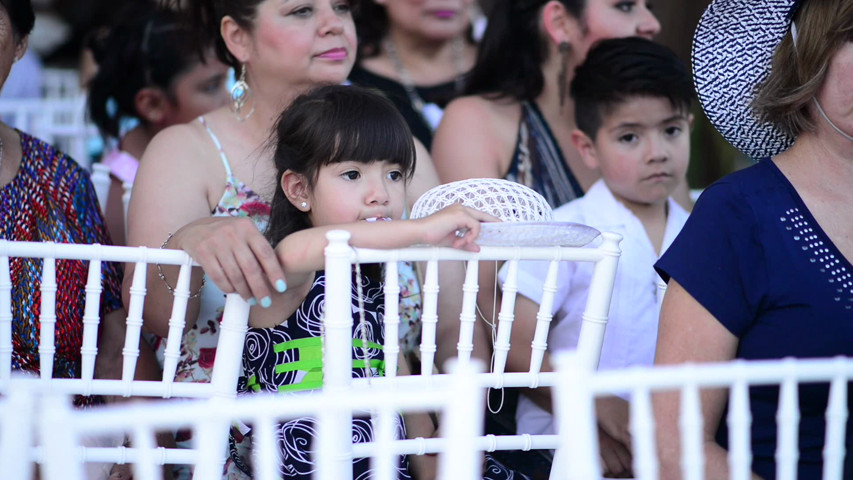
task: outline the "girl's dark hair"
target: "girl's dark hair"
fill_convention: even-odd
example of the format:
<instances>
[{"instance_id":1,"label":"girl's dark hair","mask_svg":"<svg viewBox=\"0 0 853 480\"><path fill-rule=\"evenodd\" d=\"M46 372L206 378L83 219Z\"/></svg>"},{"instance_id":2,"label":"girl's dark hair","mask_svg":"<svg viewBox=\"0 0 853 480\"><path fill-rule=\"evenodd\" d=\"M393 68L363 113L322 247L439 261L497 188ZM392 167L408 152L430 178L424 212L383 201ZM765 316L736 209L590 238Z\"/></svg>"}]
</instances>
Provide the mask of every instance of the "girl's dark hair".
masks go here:
<instances>
[{"instance_id":1,"label":"girl's dark hair","mask_svg":"<svg viewBox=\"0 0 853 480\"><path fill-rule=\"evenodd\" d=\"M548 43L539 27L542 7L551 0L497 0L489 16L486 30L480 44L477 60L468 78L465 95L493 95L499 98L509 97L520 101L533 99L539 95L544 87L544 78L542 72L542 65L548 58ZM571 15L580 20L587 0L558 0Z\"/></svg>"},{"instance_id":2,"label":"girl's dark hair","mask_svg":"<svg viewBox=\"0 0 853 480\"><path fill-rule=\"evenodd\" d=\"M296 98L290 106L281 113L273 131L270 148L274 148L274 161L276 169L276 185L266 237L274 245L289 234L312 227L307 213L301 211L291 204L280 187L283 174L288 170L303 176L312 189L322 166L348 161L367 163L384 160L399 164L407 182L414 173L415 155L413 137L404 119L393 104L378 92L354 86L331 85L314 89Z\"/></svg>"},{"instance_id":3,"label":"girl's dark hair","mask_svg":"<svg viewBox=\"0 0 853 480\"><path fill-rule=\"evenodd\" d=\"M169 9L159 8L152 2L136 0L119 16L119 20L105 34L92 38L90 45L99 69L89 84L88 113L90 118L104 136L118 138L121 119L125 117L141 118L135 107L135 96L142 89L148 87L159 87L171 97L174 79L204 60L194 42L194 37L181 14Z\"/></svg>"},{"instance_id":4,"label":"girl's dark hair","mask_svg":"<svg viewBox=\"0 0 853 480\"><path fill-rule=\"evenodd\" d=\"M640 37L601 40L589 50L584 63L577 68L569 90L575 102L575 118L578 128L591 138L595 138L607 115L624 102L639 97L667 98L675 110L687 113L694 95L692 77L688 68L669 48Z\"/></svg>"},{"instance_id":5,"label":"girl's dark hair","mask_svg":"<svg viewBox=\"0 0 853 480\"><path fill-rule=\"evenodd\" d=\"M19 40L30 34L34 26L35 16L33 8L30 0L0 0L0 4L6 11L10 19L16 40Z\"/></svg>"}]
</instances>

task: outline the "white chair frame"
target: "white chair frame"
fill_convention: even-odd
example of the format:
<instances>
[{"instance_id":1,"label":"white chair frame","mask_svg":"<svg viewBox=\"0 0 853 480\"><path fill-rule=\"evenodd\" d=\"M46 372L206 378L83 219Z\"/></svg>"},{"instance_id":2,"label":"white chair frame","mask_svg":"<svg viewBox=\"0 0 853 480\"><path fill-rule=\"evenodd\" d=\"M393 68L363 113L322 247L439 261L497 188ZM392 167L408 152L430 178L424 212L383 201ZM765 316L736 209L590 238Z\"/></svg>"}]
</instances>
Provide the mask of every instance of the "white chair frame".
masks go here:
<instances>
[{"instance_id":1,"label":"white chair frame","mask_svg":"<svg viewBox=\"0 0 853 480\"><path fill-rule=\"evenodd\" d=\"M235 397L248 318L249 305L236 294L227 295L211 383L174 382L185 324L192 260L184 251L137 247L21 242L0 240L0 395L12 395L17 385L36 384L45 389L63 394L198 398L231 398ZM40 358L39 377L13 378L11 365L12 347L12 329L10 263L12 257L42 259L39 353ZM55 275L57 260L80 260L89 262L83 329L81 378L52 378L54 355L54 336L56 320L56 292L58 288ZM133 262L136 266L130 290L126 335L123 352L122 379L94 379L100 308L102 262ZM158 381L144 381L134 380L143 320L143 305L146 292L146 270L157 264L180 266L169 325L162 380ZM88 462L121 462L126 452L119 449L93 448L79 452ZM161 460L165 463L181 464L190 459L185 450L166 450ZM223 462L228 428L217 437L221 442L220 458ZM40 463L45 459L37 454L34 459Z\"/></svg>"},{"instance_id":2,"label":"white chair frame","mask_svg":"<svg viewBox=\"0 0 853 480\"><path fill-rule=\"evenodd\" d=\"M621 251L619 247L621 236L603 232L603 242L596 248L548 247L482 247L478 254L449 248L419 247L390 250L352 248L348 243L350 235L345 231L333 231L326 234L329 243L325 251L326 298L350 298L352 265L356 263L383 263L385 267L385 377L370 379L373 384L389 383L404 391L410 382L421 381L413 377L396 377L399 317L398 300L400 290L397 278L397 262L404 261L426 262L425 280L422 291L423 297L421 358L424 376L430 377L437 389L447 384L444 375L434 375L431 368L436 350L437 298L439 292L438 261L454 260L467 262L466 278L464 283L459 342L457 346L458 361L466 363L471 360L472 342L476 319L477 274L479 261L507 261L509 266L506 280L502 286L502 302L499 315L492 371L476 376L479 386L494 388L552 386L556 384L556 372L540 372L546 349L553 301L556 290L556 272L559 261L582 261L595 263L578 346L584 368L591 371L597 368L607 320L617 264ZM532 347L533 352L528 372L506 372L505 367L510 344L510 332L514 318L514 307L517 290L517 263L522 260L540 260L550 261ZM324 388L331 391L345 392L352 389L365 388L366 381L352 378L350 352L353 319L349 302L327 302L325 316ZM557 435L479 436L475 443L483 451L507 450L552 449L560 447ZM431 439L409 440L407 454L434 450ZM341 438L338 444L343 448L360 449Z\"/></svg>"},{"instance_id":3,"label":"white chair frame","mask_svg":"<svg viewBox=\"0 0 853 480\"><path fill-rule=\"evenodd\" d=\"M79 457L74 454L81 437L108 434L129 434L134 444L141 446L133 452L128 452L127 461L136 467L135 478L160 480L162 473L158 467L163 450L154 445L154 433L159 430L191 427L199 441L192 451L196 480L219 480L222 473L215 468L217 447L215 432L237 420L253 425L255 479L268 480L278 479L278 445L274 432L276 423L294 418L315 417L319 423L315 445L316 480L338 480L352 475L352 457L337 449L333 441L337 434L351 435L350 424L337 422L337 415L370 412L376 423L373 442L361 444L363 456L371 456L375 480L396 480L396 459L400 453L395 438L395 418L398 412L440 412L447 421L440 438L433 439L439 443L439 480L480 480L481 456L472 442L482 427L483 390L473 382L473 372L461 366L450 378L449 389L435 389L427 381L403 391L380 386L374 389L351 392L344 396L329 391L311 391L296 395L257 394L205 402L150 402L128 406L73 411L66 397L30 395L42 402L35 402L37 433L51 453L45 460L45 480L82 480ZM55 425L63 425L63 431L57 434Z\"/></svg>"},{"instance_id":4,"label":"white chair frame","mask_svg":"<svg viewBox=\"0 0 853 480\"><path fill-rule=\"evenodd\" d=\"M551 479L601 479L594 405L594 397L616 393L630 392L632 401L630 408L634 475L639 480L658 480L659 472L651 394L662 391L680 391L679 427L682 452L680 462L683 478L693 480L704 479L703 422L700 403L700 390L704 388L729 388L728 408L729 445L728 462L731 478L737 480L749 480L751 465L749 387L757 385L780 385L780 399L777 415L778 441L776 453L777 479L792 480L797 476L799 407L797 386L801 383L825 382L830 385L829 402L826 411L827 424L823 478L839 480L843 477L845 428L849 413L847 409L847 387L853 376L853 358L843 357L824 359L787 359L760 361L733 360L727 362L670 366L636 367L618 371L591 372L584 368L574 352L566 352L555 358L559 375L555 396L556 415L563 449L558 450Z\"/></svg>"}]
</instances>

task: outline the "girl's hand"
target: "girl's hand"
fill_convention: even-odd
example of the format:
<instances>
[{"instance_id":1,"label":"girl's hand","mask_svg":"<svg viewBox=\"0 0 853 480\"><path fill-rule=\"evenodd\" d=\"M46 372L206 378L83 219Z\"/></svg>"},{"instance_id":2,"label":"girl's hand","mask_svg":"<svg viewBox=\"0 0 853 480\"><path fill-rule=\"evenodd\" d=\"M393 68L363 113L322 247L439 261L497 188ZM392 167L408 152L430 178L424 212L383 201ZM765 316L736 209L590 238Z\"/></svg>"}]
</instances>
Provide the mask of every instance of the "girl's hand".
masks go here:
<instances>
[{"instance_id":1,"label":"girl's hand","mask_svg":"<svg viewBox=\"0 0 853 480\"><path fill-rule=\"evenodd\" d=\"M225 293L237 292L245 299L268 299L273 288L281 293L285 288L284 272L273 249L251 220L245 218L223 217L206 217L187 224L177 231L167 246L184 250L201 266L210 279Z\"/></svg>"},{"instance_id":2,"label":"girl's hand","mask_svg":"<svg viewBox=\"0 0 853 480\"><path fill-rule=\"evenodd\" d=\"M427 217L417 220L423 227L423 243L438 246L451 246L455 248L475 252L479 252L479 246L474 242L480 232L480 222L499 222L499 219L488 214L459 204L453 204Z\"/></svg>"}]
</instances>

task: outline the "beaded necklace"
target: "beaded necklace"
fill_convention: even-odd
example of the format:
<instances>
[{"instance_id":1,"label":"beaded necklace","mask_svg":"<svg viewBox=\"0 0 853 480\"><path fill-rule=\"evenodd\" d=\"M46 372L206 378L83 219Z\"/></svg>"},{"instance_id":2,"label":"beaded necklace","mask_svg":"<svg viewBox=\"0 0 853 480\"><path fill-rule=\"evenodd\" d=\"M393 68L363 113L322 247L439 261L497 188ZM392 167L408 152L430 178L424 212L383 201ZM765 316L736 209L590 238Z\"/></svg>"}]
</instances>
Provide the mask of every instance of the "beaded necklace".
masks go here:
<instances>
[{"instance_id":1,"label":"beaded necklace","mask_svg":"<svg viewBox=\"0 0 853 480\"><path fill-rule=\"evenodd\" d=\"M406 92L413 107L424 120L431 132L435 130L439 123L443 114L443 110L433 102L426 103L418 93L410 74L402 62L393 43L389 37L384 43L386 51ZM454 80L456 93L462 93L464 72L463 60L464 40L461 36L453 40L451 45L454 68L456 76Z\"/></svg>"}]
</instances>

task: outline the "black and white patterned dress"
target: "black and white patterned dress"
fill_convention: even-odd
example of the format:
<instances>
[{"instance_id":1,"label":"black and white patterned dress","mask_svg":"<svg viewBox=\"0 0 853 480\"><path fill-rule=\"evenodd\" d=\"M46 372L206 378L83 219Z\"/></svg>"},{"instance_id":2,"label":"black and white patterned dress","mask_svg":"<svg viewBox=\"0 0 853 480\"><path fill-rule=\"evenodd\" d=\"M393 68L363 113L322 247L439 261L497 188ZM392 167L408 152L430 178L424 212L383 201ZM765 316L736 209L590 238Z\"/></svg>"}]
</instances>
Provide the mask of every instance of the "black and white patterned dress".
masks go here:
<instances>
[{"instance_id":1,"label":"black and white patterned dress","mask_svg":"<svg viewBox=\"0 0 853 480\"><path fill-rule=\"evenodd\" d=\"M325 276L323 271L317 273L313 285L299 309L284 322L273 328L250 328L247 334L243 359L244 376L240 380L238 389L241 394L260 392L277 392L287 395L320 388L322 384L321 321L325 308ZM364 335L358 313L360 309L356 284L352 286L351 299L354 322L352 337L353 377L364 377L367 373L365 367L368 362L374 376L384 375L384 335L382 327L384 300L381 284L362 275L362 303L364 310ZM314 463L313 440L316 425L312 419L302 418L280 424L277 433L281 457L280 476L285 479L309 479L317 467ZM353 418L353 439L358 442L373 441L373 429L369 418ZM372 478L368 458L354 460L354 479ZM400 457L397 478L411 479L406 458ZM232 448L232 456L245 457L245 451L242 455ZM236 458L237 463L248 464L247 458ZM398 436L405 436L401 419ZM368 348L362 348L364 337Z\"/></svg>"}]
</instances>

